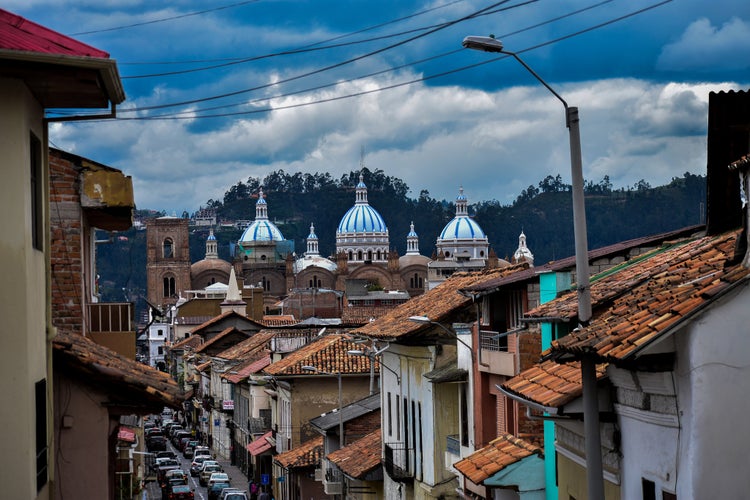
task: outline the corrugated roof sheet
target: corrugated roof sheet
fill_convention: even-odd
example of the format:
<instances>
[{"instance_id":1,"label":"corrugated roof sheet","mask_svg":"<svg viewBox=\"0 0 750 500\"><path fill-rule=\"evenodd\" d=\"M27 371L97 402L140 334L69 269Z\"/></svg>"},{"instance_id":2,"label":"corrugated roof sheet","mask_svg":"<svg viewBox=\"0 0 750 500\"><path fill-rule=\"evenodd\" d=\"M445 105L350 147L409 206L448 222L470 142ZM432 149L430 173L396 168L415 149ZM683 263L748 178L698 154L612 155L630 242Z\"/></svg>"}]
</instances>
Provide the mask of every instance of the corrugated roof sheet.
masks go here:
<instances>
[{"instance_id":1,"label":"corrugated roof sheet","mask_svg":"<svg viewBox=\"0 0 750 500\"><path fill-rule=\"evenodd\" d=\"M10 12L0 9L0 49L58 55L101 58L110 58L108 53L42 26Z\"/></svg>"}]
</instances>

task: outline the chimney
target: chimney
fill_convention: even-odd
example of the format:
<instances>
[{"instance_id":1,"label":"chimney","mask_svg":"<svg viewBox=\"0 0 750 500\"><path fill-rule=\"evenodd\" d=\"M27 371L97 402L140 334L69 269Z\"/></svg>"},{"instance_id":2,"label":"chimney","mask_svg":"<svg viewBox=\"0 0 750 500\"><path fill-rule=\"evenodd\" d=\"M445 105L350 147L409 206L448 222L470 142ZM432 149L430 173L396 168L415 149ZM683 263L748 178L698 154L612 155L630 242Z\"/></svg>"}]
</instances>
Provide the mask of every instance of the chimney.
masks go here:
<instances>
[{"instance_id":1,"label":"chimney","mask_svg":"<svg viewBox=\"0 0 750 500\"><path fill-rule=\"evenodd\" d=\"M740 181L736 172L730 170L726 166L750 153L750 92L744 91L710 92L709 97L707 150L707 226L706 230L708 235L716 235L742 226L743 212L741 204Z\"/></svg>"}]
</instances>

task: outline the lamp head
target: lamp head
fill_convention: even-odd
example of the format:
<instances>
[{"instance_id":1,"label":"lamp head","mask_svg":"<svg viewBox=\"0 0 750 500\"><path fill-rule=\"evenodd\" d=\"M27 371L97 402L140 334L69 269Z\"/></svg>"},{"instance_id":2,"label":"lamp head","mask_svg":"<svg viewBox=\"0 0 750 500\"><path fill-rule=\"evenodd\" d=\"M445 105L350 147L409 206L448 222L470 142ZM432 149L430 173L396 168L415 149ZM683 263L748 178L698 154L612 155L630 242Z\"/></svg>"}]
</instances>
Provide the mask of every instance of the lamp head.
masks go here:
<instances>
[{"instance_id":1,"label":"lamp head","mask_svg":"<svg viewBox=\"0 0 750 500\"><path fill-rule=\"evenodd\" d=\"M306 365L304 366L303 366L300 368L304 371L313 372L317 372L319 371L317 367Z\"/></svg>"},{"instance_id":2,"label":"lamp head","mask_svg":"<svg viewBox=\"0 0 750 500\"><path fill-rule=\"evenodd\" d=\"M365 354L364 351L358 350L348 350L347 353L349 355L358 356L362 356Z\"/></svg>"},{"instance_id":3,"label":"lamp head","mask_svg":"<svg viewBox=\"0 0 750 500\"><path fill-rule=\"evenodd\" d=\"M425 316L410 316L408 319L413 322L421 324L427 324L432 323L432 322L429 317Z\"/></svg>"},{"instance_id":4,"label":"lamp head","mask_svg":"<svg viewBox=\"0 0 750 500\"><path fill-rule=\"evenodd\" d=\"M495 53L503 53L503 45L501 41L495 39L493 35L489 36L469 36L465 37L462 43L462 46L469 49Z\"/></svg>"}]
</instances>

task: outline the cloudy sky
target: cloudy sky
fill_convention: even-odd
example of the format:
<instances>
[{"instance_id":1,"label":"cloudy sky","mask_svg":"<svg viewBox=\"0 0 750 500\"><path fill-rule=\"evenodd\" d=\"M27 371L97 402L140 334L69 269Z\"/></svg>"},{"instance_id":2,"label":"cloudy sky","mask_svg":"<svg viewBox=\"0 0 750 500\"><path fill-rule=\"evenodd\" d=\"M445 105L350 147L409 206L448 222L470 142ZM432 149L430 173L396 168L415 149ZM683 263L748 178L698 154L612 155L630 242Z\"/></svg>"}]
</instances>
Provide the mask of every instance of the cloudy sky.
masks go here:
<instances>
[{"instance_id":1,"label":"cloudy sky","mask_svg":"<svg viewBox=\"0 0 750 500\"><path fill-rule=\"evenodd\" d=\"M515 52L571 105L580 109L584 178L597 183L607 174L615 187L629 187L642 179L659 186L686 172L704 175L708 92L750 89L750 3L746 0L609 0L515 0L500 2L473 0L348 0L163 1L141 0L5 0L2 8L106 51L116 60L127 96L114 121L51 124L50 140L57 147L122 170L133 177L137 206L177 213L193 212L210 199L221 199L230 185L277 170L288 172L329 172L335 179L364 165L404 180L415 198L426 189L433 198L453 200L462 185L470 202L494 199L509 204L522 190L551 174L570 182L569 145L562 104L514 59L461 48L464 36L493 34Z\"/></svg>"}]
</instances>

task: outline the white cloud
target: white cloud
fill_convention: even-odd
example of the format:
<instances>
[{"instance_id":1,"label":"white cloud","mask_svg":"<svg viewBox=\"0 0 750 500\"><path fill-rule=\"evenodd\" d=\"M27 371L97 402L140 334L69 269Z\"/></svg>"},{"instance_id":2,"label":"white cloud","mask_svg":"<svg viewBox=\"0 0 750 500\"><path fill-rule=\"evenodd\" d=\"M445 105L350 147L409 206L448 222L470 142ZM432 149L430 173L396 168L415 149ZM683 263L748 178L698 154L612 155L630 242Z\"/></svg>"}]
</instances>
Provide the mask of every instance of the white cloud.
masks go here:
<instances>
[{"instance_id":1,"label":"white cloud","mask_svg":"<svg viewBox=\"0 0 750 500\"><path fill-rule=\"evenodd\" d=\"M657 61L657 68L666 71L703 71L720 69L729 70L735 70L746 69L750 67L750 22L734 17L719 27L714 26L708 18L702 18L694 21L687 27L678 40L664 47Z\"/></svg>"}]
</instances>

